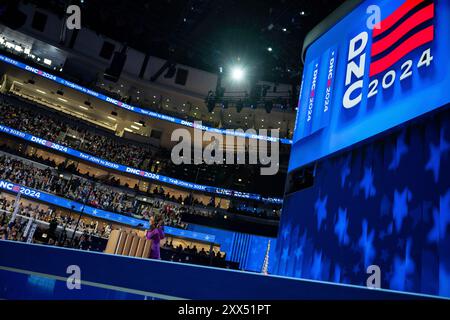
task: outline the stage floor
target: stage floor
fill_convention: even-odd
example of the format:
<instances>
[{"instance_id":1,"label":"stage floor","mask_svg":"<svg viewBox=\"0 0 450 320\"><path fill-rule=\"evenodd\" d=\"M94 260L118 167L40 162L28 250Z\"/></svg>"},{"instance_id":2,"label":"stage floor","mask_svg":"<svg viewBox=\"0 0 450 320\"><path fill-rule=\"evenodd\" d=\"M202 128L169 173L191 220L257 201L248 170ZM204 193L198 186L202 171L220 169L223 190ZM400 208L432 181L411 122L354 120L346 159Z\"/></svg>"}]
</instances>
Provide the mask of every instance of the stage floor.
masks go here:
<instances>
[{"instance_id":1,"label":"stage floor","mask_svg":"<svg viewBox=\"0 0 450 320\"><path fill-rule=\"evenodd\" d=\"M339 300L347 299L360 300L440 299L440 297L421 295L332 283L259 274L170 262L120 256L48 246L0 240L0 299L81 299L164 300L180 299L211 300ZM74 279L80 279L79 287Z\"/></svg>"}]
</instances>

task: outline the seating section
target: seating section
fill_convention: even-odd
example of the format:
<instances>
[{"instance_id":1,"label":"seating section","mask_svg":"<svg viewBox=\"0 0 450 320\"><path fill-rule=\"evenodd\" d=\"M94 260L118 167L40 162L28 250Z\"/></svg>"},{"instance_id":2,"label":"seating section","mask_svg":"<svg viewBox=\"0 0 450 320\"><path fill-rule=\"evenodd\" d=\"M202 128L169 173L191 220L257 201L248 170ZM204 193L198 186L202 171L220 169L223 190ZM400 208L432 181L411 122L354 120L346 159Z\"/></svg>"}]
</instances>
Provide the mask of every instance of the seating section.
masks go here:
<instances>
[{"instance_id":1,"label":"seating section","mask_svg":"<svg viewBox=\"0 0 450 320\"><path fill-rule=\"evenodd\" d=\"M38 205L19 205L18 215L13 223L10 222L15 201L8 200L0 195L0 240L27 241L26 231L30 218L40 223L34 235L34 242L63 247L77 248L78 249L145 258L149 256L150 243L142 234L118 229L107 222L94 221L86 217L80 218L79 224L77 217L50 209L44 210ZM161 256L163 260L194 264L215 266L224 268L239 269L239 263L226 260L226 255L216 250L210 251L203 248L199 250L194 246L178 244L175 248L172 241L168 239L161 247ZM65 230L72 232L78 224L78 234L72 240L71 235L60 231ZM59 227L59 233L52 229L52 224Z\"/></svg>"},{"instance_id":2,"label":"seating section","mask_svg":"<svg viewBox=\"0 0 450 320\"><path fill-rule=\"evenodd\" d=\"M174 165L170 158L170 150L120 138L111 133L80 120L66 115L63 116L55 111L11 96L1 95L0 100L0 123L54 142L77 149L113 162L180 179L205 185L218 186L243 192L257 193L270 197L282 197L285 177L285 172L281 171L275 176L263 176L259 174L260 167L256 165L249 166L245 165ZM283 156L279 162L287 164L287 157Z\"/></svg>"},{"instance_id":3,"label":"seating section","mask_svg":"<svg viewBox=\"0 0 450 320\"><path fill-rule=\"evenodd\" d=\"M31 188L51 193L97 208L130 216L139 217L143 219L149 219L151 214L159 214L163 216L164 224L181 228L185 228L187 226L181 222L180 206L169 205L156 201L144 207L137 208L137 202L131 194L128 194L83 178L74 176L67 178L60 174L54 169L48 167L44 168L31 164L25 160L21 160L4 155L0 155L0 179L5 180Z\"/></svg>"},{"instance_id":4,"label":"seating section","mask_svg":"<svg viewBox=\"0 0 450 320\"><path fill-rule=\"evenodd\" d=\"M36 205L29 204L25 206L21 203L18 211L21 217L18 217L16 222L19 226L18 231L23 222L28 223L27 218L33 218L44 223L50 223L53 219L60 226L70 230L74 230L77 224L78 220L75 216L51 209L44 210L39 204L34 204ZM111 223L105 221L101 222L92 220L87 217L84 217L79 220L77 231L88 234L100 238L108 238L112 229ZM5 213L10 214L14 208L14 200L8 200L0 195L0 223L4 228L0 233L2 235L6 229L3 223L5 222L7 217ZM14 233L14 232L9 235L11 240L20 240L21 238L20 232Z\"/></svg>"}]
</instances>

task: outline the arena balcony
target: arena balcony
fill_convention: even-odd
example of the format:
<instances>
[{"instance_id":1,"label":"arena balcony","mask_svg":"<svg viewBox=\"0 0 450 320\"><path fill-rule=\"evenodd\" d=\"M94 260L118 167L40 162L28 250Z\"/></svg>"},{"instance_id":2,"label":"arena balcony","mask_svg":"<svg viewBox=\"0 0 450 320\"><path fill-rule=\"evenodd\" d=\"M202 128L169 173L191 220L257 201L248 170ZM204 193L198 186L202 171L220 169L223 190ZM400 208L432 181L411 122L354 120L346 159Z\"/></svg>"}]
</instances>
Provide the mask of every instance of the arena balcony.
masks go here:
<instances>
[{"instance_id":1,"label":"arena balcony","mask_svg":"<svg viewBox=\"0 0 450 320\"><path fill-rule=\"evenodd\" d=\"M254 85L243 84L237 88L228 83L219 80L220 75L181 65L166 67L168 61L155 57L146 58L144 54L131 48L127 48L127 60L124 65L123 71L117 81L109 81L102 76L112 61L115 50L119 52L122 45L114 40L99 36L84 27L74 41L73 47L60 46L59 41L50 37L40 38L38 33L25 27L15 30L0 26L0 53L53 75L59 76L89 90L104 94L112 99L144 109L186 121L201 121L206 125L213 128L240 128L245 130L249 128L259 129L276 128L280 129L280 138L291 139L294 125L294 114L296 106L297 92L288 85L259 81ZM94 105L104 107L87 94L78 100L83 104L86 100ZM50 14L46 28L57 23L57 17ZM57 89L52 92L69 90L57 82ZM34 10L32 5L23 5L22 11ZM213 93L215 104L211 107L211 95ZM181 82L179 74L185 74ZM36 81L38 77L32 76L32 81ZM44 57L42 51L49 55ZM96 47L100 53L94 52ZM16 46L22 49L15 50ZM21 78L27 78L22 74Z\"/></svg>"},{"instance_id":2,"label":"arena balcony","mask_svg":"<svg viewBox=\"0 0 450 320\"><path fill-rule=\"evenodd\" d=\"M87 195L86 190L94 190L89 203L95 207L140 219L148 219L152 212L152 208L166 204L176 208L176 215L165 222L169 225L185 228L187 222L250 233L254 233L254 227L259 226L256 232L260 234L274 236L276 233L280 210L278 205L263 204L254 202L230 200L223 197L214 197L167 187L162 185L145 183L133 186L133 180L121 175L112 175L92 167L84 165L76 166L74 162L38 148L21 145L7 138L0 149L10 161L14 155L21 157L15 162L17 175L5 180L18 183L23 180L10 180L22 177L25 168L35 172L45 173L44 177L57 186L50 190L57 195L74 200L83 201ZM25 158L33 161L24 168ZM84 196L78 192L78 188L84 189ZM40 185L32 184L27 187L35 187ZM19 168L17 164L23 164ZM73 186L77 187L76 191Z\"/></svg>"},{"instance_id":3,"label":"arena balcony","mask_svg":"<svg viewBox=\"0 0 450 320\"><path fill-rule=\"evenodd\" d=\"M19 207L15 211L15 201L18 199L8 194L0 193L0 240L24 241L24 227L31 222L37 224L33 236L35 243L59 247L70 248L94 252L102 252L106 250L111 233L115 230L122 232L137 232L142 235L143 230L137 230L126 225L77 213L21 198ZM171 235L169 231L161 249L161 255L163 260L233 269L239 269L239 262L227 260L226 252L221 251L221 247L219 243L201 241L184 236ZM12 218L15 214L14 223L10 224L8 233L5 227L5 221Z\"/></svg>"},{"instance_id":4,"label":"arena balcony","mask_svg":"<svg viewBox=\"0 0 450 320\"><path fill-rule=\"evenodd\" d=\"M152 145L159 148L163 145L168 151L170 147L169 134L179 127L171 125L162 120L156 121L132 113L99 101L94 101L85 95L70 89L56 86L47 79L33 76L29 79L29 74L7 68L7 86L15 93L51 108L82 119L87 122L107 131L114 139L118 135L128 139ZM283 184L285 173L287 169L287 161L290 147L288 143L282 143L280 147L280 172L274 179L280 183L274 184L280 188L274 192L272 187L270 195L266 188L274 180L263 179L250 179L256 176L244 166L219 167L203 166L197 169L190 165L175 166L167 161L169 153L164 152L158 154L163 157L155 161L155 171L166 172L170 176L176 176L191 181L195 180L199 183L216 185L220 185L240 191L245 190L268 196L276 196L280 197L283 193ZM232 112L221 108L219 118L223 124L223 128L233 128L233 123L240 124L243 128L254 127L281 127L282 121L276 122L276 117L270 116L258 116L257 110L249 109L236 117ZM170 109L171 99L155 95L151 97L159 101L152 101L159 105L160 115L165 112L164 108ZM194 113L205 114L204 110L196 111L200 108L188 102L181 105L181 110L188 109ZM136 89L132 84L128 90ZM257 166L253 166L252 170L259 170ZM122 84L117 84L121 88L125 86ZM250 126L249 121L254 121ZM212 111L210 115L216 113Z\"/></svg>"},{"instance_id":5,"label":"arena balcony","mask_svg":"<svg viewBox=\"0 0 450 320\"><path fill-rule=\"evenodd\" d=\"M131 167L143 170L147 170L155 174L163 174L196 183L201 183L209 185L220 185L224 188L230 188L244 192L249 191L268 196L281 196L283 192L282 188L286 169L284 162L288 160L282 153L280 161L280 172L274 176L259 176L258 171L262 167L255 165L250 166L238 165L205 165L201 166L187 165L174 165L171 160L169 150L136 141L120 138L101 128L94 128L88 123L48 108L44 101L36 100L31 104L15 97L3 96L8 101L3 117L3 124L10 124L13 128L35 134L38 137L62 144L94 155L112 162L127 165ZM33 119L48 124L47 126L33 125L28 127L26 122L17 122L14 117L15 112L21 112L23 118ZM279 181L279 190L271 194L266 189L274 190L274 181ZM23 89L19 91L21 99L26 96Z\"/></svg>"},{"instance_id":6,"label":"arena balcony","mask_svg":"<svg viewBox=\"0 0 450 320\"><path fill-rule=\"evenodd\" d=\"M211 226L207 219L212 217L210 211L193 206L184 206L166 199L162 200L156 196L147 198L145 204L118 188L113 188L80 176L71 175L63 171L7 153L1 152L0 157L0 225L14 209L14 202L20 201L21 205L18 214L21 218L16 221L17 228L7 235L9 240L21 240L20 232L15 230L24 230L19 226L27 223L31 218L40 225L35 235L36 242L93 251L103 251L112 230L134 230L141 233L147 223L148 214L160 216L165 222L168 238L164 245L162 255L165 260L211 265L232 268L239 267L232 261L225 261L226 251L219 256L221 242L209 244L200 239L188 237L197 228L186 225L185 214L190 215L189 225L194 216L200 217L192 223L203 222ZM243 228L244 223L233 219L233 213L225 213L224 221L234 223L233 229L237 234L257 230L259 235L273 237L277 234L272 224L272 232L269 223L256 224L254 219L247 219L247 229ZM59 228L56 236L49 231L49 224L53 218L57 220ZM230 229L228 225L214 223L211 229L199 229L204 230ZM206 246L211 247L210 252L215 252L216 258L210 258ZM22 196L19 200L15 197L19 189ZM119 216L104 210L120 212Z\"/></svg>"}]
</instances>

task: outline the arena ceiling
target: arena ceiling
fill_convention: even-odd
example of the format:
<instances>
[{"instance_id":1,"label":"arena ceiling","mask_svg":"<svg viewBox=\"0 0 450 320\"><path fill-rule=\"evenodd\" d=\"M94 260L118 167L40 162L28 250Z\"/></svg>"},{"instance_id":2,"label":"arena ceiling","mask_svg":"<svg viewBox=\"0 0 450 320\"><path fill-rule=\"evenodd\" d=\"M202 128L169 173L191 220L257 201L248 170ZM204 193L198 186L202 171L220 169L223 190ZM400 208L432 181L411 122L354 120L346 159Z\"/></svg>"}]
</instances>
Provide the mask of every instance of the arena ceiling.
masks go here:
<instances>
[{"instance_id":1,"label":"arena ceiling","mask_svg":"<svg viewBox=\"0 0 450 320\"><path fill-rule=\"evenodd\" d=\"M261 79L279 82L299 82L299 75L302 70L300 55L304 36L317 24L345 1L342 0L166 0L32 0L36 5L48 8L62 15L67 4L74 3L82 5L82 23L93 30L147 53L212 72L237 62L246 64L252 71L254 77Z\"/></svg>"}]
</instances>

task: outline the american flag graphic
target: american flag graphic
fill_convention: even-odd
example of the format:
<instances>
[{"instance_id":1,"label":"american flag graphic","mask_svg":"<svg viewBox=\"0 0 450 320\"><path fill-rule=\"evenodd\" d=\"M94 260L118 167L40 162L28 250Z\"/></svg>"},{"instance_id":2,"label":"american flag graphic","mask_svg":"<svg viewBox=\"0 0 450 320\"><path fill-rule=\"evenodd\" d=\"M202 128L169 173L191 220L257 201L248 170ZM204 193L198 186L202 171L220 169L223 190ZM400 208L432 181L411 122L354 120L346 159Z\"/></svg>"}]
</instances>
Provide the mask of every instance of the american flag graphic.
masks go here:
<instances>
[{"instance_id":1,"label":"american flag graphic","mask_svg":"<svg viewBox=\"0 0 450 320\"><path fill-rule=\"evenodd\" d=\"M373 42L371 52L370 78L383 72L392 66L409 53L423 45L433 41L434 37L434 28L433 21L435 8L432 0L406 0L402 5L389 16L383 20L374 28L372 36Z\"/></svg>"}]
</instances>

